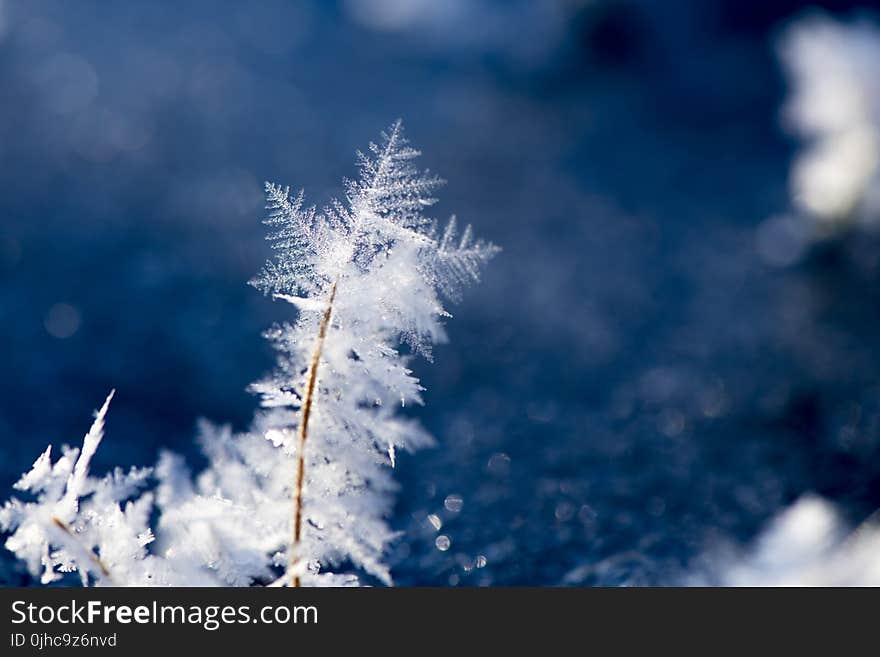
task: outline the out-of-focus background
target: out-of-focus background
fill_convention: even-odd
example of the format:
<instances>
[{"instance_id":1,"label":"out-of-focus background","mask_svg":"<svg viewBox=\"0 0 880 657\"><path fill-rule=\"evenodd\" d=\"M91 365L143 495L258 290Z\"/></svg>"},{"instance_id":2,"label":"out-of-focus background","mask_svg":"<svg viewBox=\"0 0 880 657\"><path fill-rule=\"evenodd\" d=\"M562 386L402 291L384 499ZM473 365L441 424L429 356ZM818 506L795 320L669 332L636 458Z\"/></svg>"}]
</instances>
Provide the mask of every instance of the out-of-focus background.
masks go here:
<instances>
[{"instance_id":1,"label":"out-of-focus background","mask_svg":"<svg viewBox=\"0 0 880 657\"><path fill-rule=\"evenodd\" d=\"M440 446L400 460L401 491L392 524L404 533L391 558L398 585L763 583L797 538L799 564L818 558L880 506L880 239L876 236L880 131L880 24L864 2L825 2L825 13L790 0L541 0L388 0L128 3L0 0L0 490L6 491L48 443L77 443L110 387L118 389L95 468L152 464L160 447L174 448L199 465L192 439L198 416L246 428L257 401L244 388L271 367L273 355L259 333L291 310L244 285L269 254L261 223L264 179L303 188L316 204L341 193L341 177L354 175L353 154L399 116L427 166L448 180L436 213L455 214L505 249L449 320L451 343L437 349L435 363L415 363L429 393L420 415ZM842 555L833 562L857 584L875 561ZM2 551L0 583L27 583L25 572Z\"/></svg>"}]
</instances>

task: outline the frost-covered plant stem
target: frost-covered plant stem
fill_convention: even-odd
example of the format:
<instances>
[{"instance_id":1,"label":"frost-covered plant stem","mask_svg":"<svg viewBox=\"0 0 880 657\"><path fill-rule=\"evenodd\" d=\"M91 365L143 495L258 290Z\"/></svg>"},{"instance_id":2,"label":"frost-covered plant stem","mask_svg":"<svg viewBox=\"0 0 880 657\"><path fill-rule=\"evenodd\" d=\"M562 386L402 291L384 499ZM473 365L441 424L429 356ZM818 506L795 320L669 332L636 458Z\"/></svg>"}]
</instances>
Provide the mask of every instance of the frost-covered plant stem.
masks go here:
<instances>
[{"instance_id":1,"label":"frost-covered plant stem","mask_svg":"<svg viewBox=\"0 0 880 657\"><path fill-rule=\"evenodd\" d=\"M253 387L262 395L265 410L258 433L280 448L278 457L282 465L293 459L296 477L289 493L293 508L292 541L286 546L287 573L274 583L292 586L317 582L316 575L347 562L389 585L390 574L380 558L394 534L386 524L394 483L384 466L395 466L397 449L415 449L430 443L431 439L414 421L398 416L394 408L421 401L421 387L407 366L411 356L399 350L402 342L414 353L430 357L430 346L445 339L441 320L447 316L438 295L456 298L461 286L478 278L479 268L498 251L493 245L474 238L468 226L459 240L454 217L443 231L424 211L436 201L430 194L443 181L411 164L420 152L408 146L399 120L383 135L382 144L370 144L371 155L359 154L360 178L347 181L344 201L333 201L321 211L304 205L302 192L292 196L288 188L266 183L268 219L276 254L253 284L273 297L293 304L298 310L296 322L278 326L268 333L279 351L279 366L273 376Z\"/></svg>"},{"instance_id":2,"label":"frost-covered plant stem","mask_svg":"<svg viewBox=\"0 0 880 657\"><path fill-rule=\"evenodd\" d=\"M389 585L393 582L385 559L388 545L397 535L387 523L397 485L392 475L398 450L416 450L433 442L416 420L399 412L400 407L422 403L422 387L408 366L414 355L430 357L432 345L445 340L443 296L455 300L463 286L478 279L480 268L498 251L493 244L474 238L469 226L459 235L454 216L443 229L424 212L436 201L430 194L443 181L411 163L420 153L409 146L399 120L367 154L358 154L360 177L346 182L344 200L335 200L321 210L303 205L303 193L291 196L288 188L266 183L269 235L276 253L252 285L296 307L295 320L276 325L267 334L279 353L275 372L252 387L262 398L250 430L239 434L203 421L198 438L209 465L194 479L181 457L163 452L155 469L115 470L99 480L89 475L89 464L102 437L111 392L78 449L66 447L54 464L48 448L15 486L33 500L11 499L0 510L0 530L12 533L5 545L28 563L28 570L47 584L77 571L83 584L146 585L354 585L365 576ZM151 476L158 484L153 491L141 492ZM148 522L157 517L155 536Z\"/></svg>"},{"instance_id":3,"label":"frost-covered plant stem","mask_svg":"<svg viewBox=\"0 0 880 657\"><path fill-rule=\"evenodd\" d=\"M110 584L113 585L113 578L107 565L103 562L99 556L82 544L73 529L65 522L56 516L53 516L51 520L54 526L61 530L70 540L74 542L83 554L99 570L103 577L107 579Z\"/></svg>"},{"instance_id":4,"label":"frost-covered plant stem","mask_svg":"<svg viewBox=\"0 0 880 657\"><path fill-rule=\"evenodd\" d=\"M298 436L298 451L296 481L294 491L294 524L293 541L290 552L289 572L296 573L295 567L297 563L302 527L302 511L303 489L305 469L305 445L308 435L308 424L314 397L314 393L321 356L338 284L338 278L332 286L327 306L323 314L318 333L317 342L308 373L306 392L302 408ZM300 576L294 573L291 586L300 587Z\"/></svg>"}]
</instances>

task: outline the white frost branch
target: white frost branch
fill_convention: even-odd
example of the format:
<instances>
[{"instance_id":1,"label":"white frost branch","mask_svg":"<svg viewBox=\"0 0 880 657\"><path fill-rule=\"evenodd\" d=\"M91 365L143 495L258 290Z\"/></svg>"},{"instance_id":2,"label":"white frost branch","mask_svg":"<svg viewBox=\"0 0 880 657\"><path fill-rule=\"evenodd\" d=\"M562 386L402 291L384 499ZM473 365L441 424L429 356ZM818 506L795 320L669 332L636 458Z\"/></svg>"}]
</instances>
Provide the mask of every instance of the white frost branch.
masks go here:
<instances>
[{"instance_id":1,"label":"white frost branch","mask_svg":"<svg viewBox=\"0 0 880 657\"><path fill-rule=\"evenodd\" d=\"M209 466L194 479L180 457L163 452L154 471L133 469L127 474L117 469L100 480L89 475L89 464L101 441L111 392L79 449L66 449L54 465L48 448L15 486L36 500L11 499L0 511L0 528L11 533L6 546L26 562L30 571L50 583L66 572L78 572L83 584L156 585L355 585L363 575L390 585L391 576L383 556L395 534L387 524L396 485L391 475L399 450L415 450L433 442L417 421L401 414L401 406L420 404L422 388L410 369L408 350L430 357L431 345L446 339L442 320L448 316L439 295L456 298L465 284L478 280L480 269L499 249L474 237L468 225L459 237L454 217L442 232L426 213L442 180L412 164L419 152L409 146L398 120L366 154L358 154L360 177L345 184L345 199L332 201L320 211L305 205L303 192L292 196L288 188L266 183L269 237L276 255L251 284L296 308L296 320L273 327L266 335L279 352L276 371L252 387L262 400L249 431L234 435L229 428L201 423L198 437ZM158 484L154 492L140 492L152 474ZM158 511L154 532L148 521Z\"/></svg>"}]
</instances>

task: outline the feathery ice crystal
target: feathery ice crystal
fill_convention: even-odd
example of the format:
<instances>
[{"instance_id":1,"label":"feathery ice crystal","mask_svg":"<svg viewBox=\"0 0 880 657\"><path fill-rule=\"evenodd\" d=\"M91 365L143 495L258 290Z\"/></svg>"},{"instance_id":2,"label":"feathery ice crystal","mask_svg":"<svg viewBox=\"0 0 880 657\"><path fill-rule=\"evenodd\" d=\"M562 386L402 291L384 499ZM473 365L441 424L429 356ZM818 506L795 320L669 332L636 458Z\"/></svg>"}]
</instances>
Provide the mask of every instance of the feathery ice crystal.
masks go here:
<instances>
[{"instance_id":1,"label":"feathery ice crystal","mask_svg":"<svg viewBox=\"0 0 880 657\"><path fill-rule=\"evenodd\" d=\"M421 386L408 367L412 353L431 358L431 346L445 339L441 295L454 300L498 248L473 236L469 226L459 235L454 217L443 229L423 213L436 201L431 195L443 181L412 164L419 152L409 146L398 120L368 154L358 154L360 178L345 183L345 201L334 201L320 211L281 186L266 183L268 218L275 255L252 285L297 307L296 321L275 326L266 334L279 352L276 371L252 387L263 400L249 431L241 434L202 422L198 438L210 465L194 479L179 456L164 452L152 473L158 483L153 493L139 493L151 470L116 471L99 481L88 476L88 463L100 442L109 396L79 452L69 448L53 466L48 449L15 487L36 495L36 502L8 501L0 513L0 528L11 533L6 545L46 582L76 570L84 583L143 585L357 584L360 573L390 585L391 577L382 555L394 534L385 522L395 485L391 473L398 449L412 450L431 444L431 437L413 420L397 413L400 406L421 403ZM154 534L148 523L154 502L159 512Z\"/></svg>"}]
</instances>

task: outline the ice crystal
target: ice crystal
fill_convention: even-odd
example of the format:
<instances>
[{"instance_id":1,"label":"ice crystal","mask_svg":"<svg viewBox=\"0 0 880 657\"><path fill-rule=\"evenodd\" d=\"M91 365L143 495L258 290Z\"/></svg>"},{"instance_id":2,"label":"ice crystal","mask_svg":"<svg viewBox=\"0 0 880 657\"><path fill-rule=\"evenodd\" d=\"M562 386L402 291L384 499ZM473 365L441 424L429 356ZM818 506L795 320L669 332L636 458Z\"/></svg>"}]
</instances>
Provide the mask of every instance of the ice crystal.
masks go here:
<instances>
[{"instance_id":1,"label":"ice crystal","mask_svg":"<svg viewBox=\"0 0 880 657\"><path fill-rule=\"evenodd\" d=\"M421 386L409 367L416 353L430 358L432 345L445 339L441 296L456 300L463 286L478 279L481 267L498 251L492 244L474 238L469 225L459 235L454 217L443 229L426 214L441 179L413 165L419 152L409 145L398 120L366 154L358 153L359 178L345 182L345 197L319 210L305 204L304 195L271 183L266 184L269 236L276 255L251 284L296 308L294 320L274 326L267 334L279 353L276 371L252 387L262 398L250 430L236 435L228 428L202 423L198 439L210 465L194 479L180 457L163 452L154 471L155 492L139 493L149 470L115 471L100 481L89 476L89 463L101 440L110 394L79 450L67 449L54 465L48 449L15 487L33 494L36 501L11 500L1 509L0 526L11 533L6 545L47 583L63 572L78 571L84 583L220 585L352 585L363 575L390 585L391 576L384 559L386 547L395 536L386 521L396 486L392 474L398 452L431 445L432 439L401 407L421 403ZM154 507L158 511L154 534L148 523Z\"/></svg>"}]
</instances>

